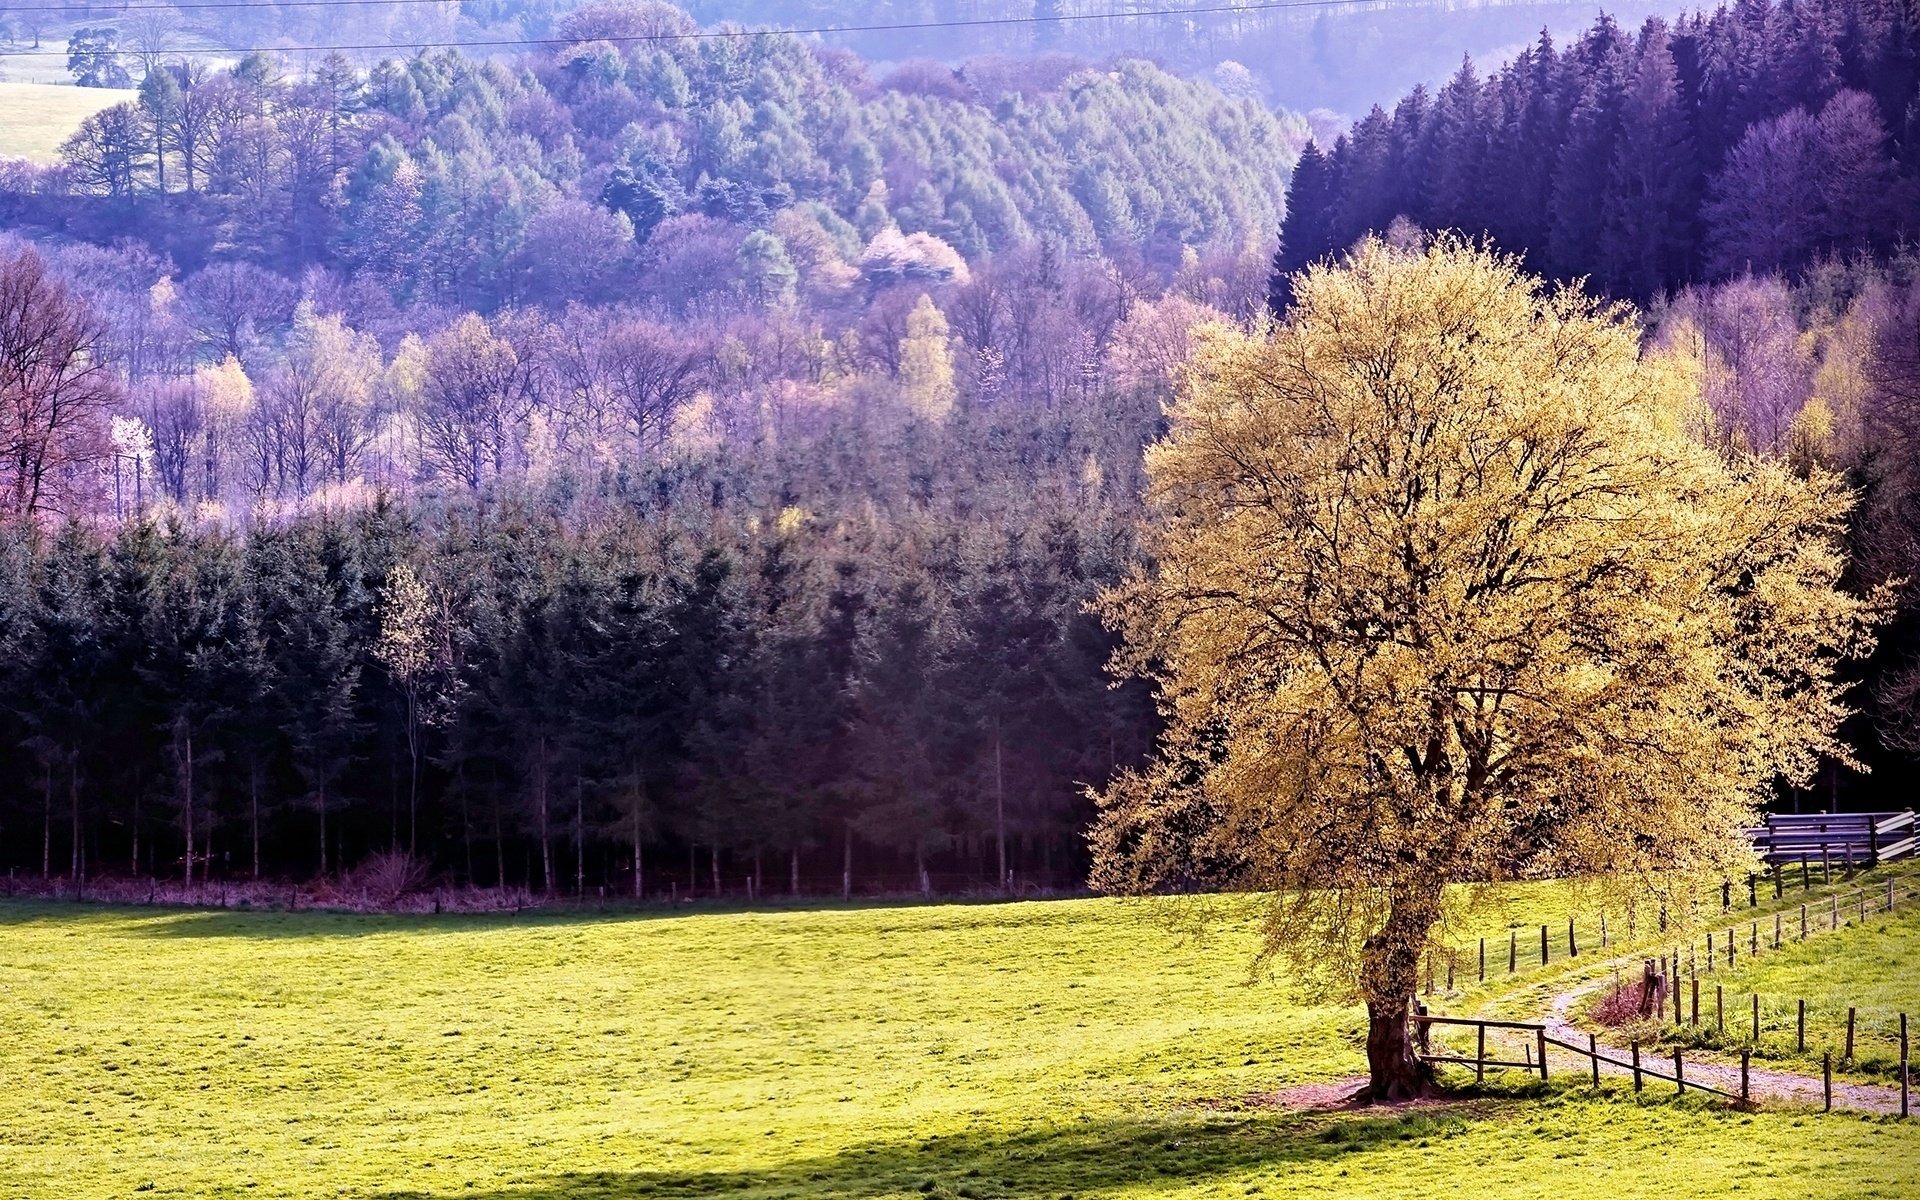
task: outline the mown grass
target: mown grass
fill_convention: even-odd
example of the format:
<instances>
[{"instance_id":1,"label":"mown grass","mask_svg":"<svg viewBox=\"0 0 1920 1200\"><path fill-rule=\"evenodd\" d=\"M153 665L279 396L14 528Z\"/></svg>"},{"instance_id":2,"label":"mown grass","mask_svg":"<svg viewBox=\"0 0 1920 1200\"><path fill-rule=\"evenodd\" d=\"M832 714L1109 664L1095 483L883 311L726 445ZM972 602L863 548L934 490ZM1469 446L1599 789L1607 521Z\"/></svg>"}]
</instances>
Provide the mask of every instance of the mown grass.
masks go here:
<instances>
[{"instance_id":1,"label":"mown grass","mask_svg":"<svg viewBox=\"0 0 1920 1200\"><path fill-rule=\"evenodd\" d=\"M1231 925L1201 943L1174 934L1164 904L1072 901L997 905L440 919L0 906L0 1197L251 1196L491 1197L500 1200L736 1194L762 1197L1424 1195L1469 1184L1501 1198L1682 1189L1688 1195L1913 1195L1920 1130L1854 1118L1735 1114L1611 1095L1490 1093L1448 1107L1389 1116L1282 1114L1247 1098L1360 1071L1358 1012L1303 1003L1278 982L1248 980L1252 927Z\"/></svg>"},{"instance_id":2,"label":"mown grass","mask_svg":"<svg viewBox=\"0 0 1920 1200\"><path fill-rule=\"evenodd\" d=\"M25 82L0 82L0 158L24 158L45 163L57 161L59 147L80 125L85 118L102 109L136 97L132 90L88 88Z\"/></svg>"}]
</instances>

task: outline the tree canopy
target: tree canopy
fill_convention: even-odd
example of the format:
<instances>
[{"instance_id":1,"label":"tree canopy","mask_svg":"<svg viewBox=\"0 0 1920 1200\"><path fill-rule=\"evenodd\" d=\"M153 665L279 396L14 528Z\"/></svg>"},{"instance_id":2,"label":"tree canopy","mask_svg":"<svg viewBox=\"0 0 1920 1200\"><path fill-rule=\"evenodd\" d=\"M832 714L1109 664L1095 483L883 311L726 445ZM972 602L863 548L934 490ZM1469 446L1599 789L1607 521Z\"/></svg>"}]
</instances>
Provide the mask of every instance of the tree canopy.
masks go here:
<instances>
[{"instance_id":1,"label":"tree canopy","mask_svg":"<svg viewBox=\"0 0 1920 1200\"><path fill-rule=\"evenodd\" d=\"M1270 338L1216 331L1199 353L1165 439L1148 450L1151 563L1105 599L1132 666L1159 682L1167 724L1154 765L1111 786L1096 835L1096 881L1118 891L1197 880L1276 892L1267 950L1293 955L1368 1004L1373 1095L1395 1099L1421 1086L1405 1031L1419 963L1442 919L1449 884L1558 874L1632 876L1731 870L1749 853L1742 831L1777 781L1805 782L1821 755L1848 757L1835 734L1847 712L1835 667L1868 649L1882 600L1841 591L1849 492L1829 473L1797 477L1778 462L1720 455L1702 440L1697 385L1677 363L1642 356L1634 314L1525 277L1515 260L1444 238L1421 250L1365 241L1343 265L1316 267L1294 280L1295 308Z\"/></svg>"}]
</instances>

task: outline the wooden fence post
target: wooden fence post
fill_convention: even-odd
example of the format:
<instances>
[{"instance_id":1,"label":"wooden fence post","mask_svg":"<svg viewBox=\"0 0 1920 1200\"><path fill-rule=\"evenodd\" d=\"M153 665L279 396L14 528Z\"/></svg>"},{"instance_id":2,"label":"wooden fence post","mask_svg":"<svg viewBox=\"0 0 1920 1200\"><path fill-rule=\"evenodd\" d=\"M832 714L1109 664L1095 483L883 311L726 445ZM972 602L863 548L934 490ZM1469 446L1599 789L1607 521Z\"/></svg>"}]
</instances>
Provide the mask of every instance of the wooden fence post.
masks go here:
<instances>
[{"instance_id":1,"label":"wooden fence post","mask_svg":"<svg viewBox=\"0 0 1920 1200\"><path fill-rule=\"evenodd\" d=\"M1539 1064L1540 1076L1543 1082L1548 1079L1548 1070L1546 1036L1544 1026L1536 1030L1537 1047L1539 1056Z\"/></svg>"},{"instance_id":2,"label":"wooden fence post","mask_svg":"<svg viewBox=\"0 0 1920 1200\"><path fill-rule=\"evenodd\" d=\"M1479 981L1484 984L1486 977L1486 938L1482 936L1479 940Z\"/></svg>"},{"instance_id":3,"label":"wooden fence post","mask_svg":"<svg viewBox=\"0 0 1920 1200\"><path fill-rule=\"evenodd\" d=\"M1783 896L1783 867L1776 863L1772 870L1775 899L1779 901Z\"/></svg>"},{"instance_id":4,"label":"wooden fence post","mask_svg":"<svg viewBox=\"0 0 1920 1200\"><path fill-rule=\"evenodd\" d=\"M1643 1087L1643 1081L1641 1065L1640 1042L1635 1038L1631 1043L1631 1055L1633 1082L1633 1086L1636 1093L1640 1092Z\"/></svg>"},{"instance_id":5,"label":"wooden fence post","mask_svg":"<svg viewBox=\"0 0 1920 1200\"><path fill-rule=\"evenodd\" d=\"M1743 1103L1750 1101L1750 1090L1749 1071L1751 1051L1744 1047L1741 1052L1740 1075L1741 1083L1740 1098Z\"/></svg>"},{"instance_id":6,"label":"wooden fence post","mask_svg":"<svg viewBox=\"0 0 1920 1200\"><path fill-rule=\"evenodd\" d=\"M1700 1023L1699 1001L1700 987L1698 975L1691 978L1691 1000L1690 1013L1692 1026L1698 1027Z\"/></svg>"},{"instance_id":7,"label":"wooden fence post","mask_svg":"<svg viewBox=\"0 0 1920 1200\"><path fill-rule=\"evenodd\" d=\"M1895 880L1889 878L1887 885L1887 910L1890 915L1895 911L1896 901L1896 897Z\"/></svg>"},{"instance_id":8,"label":"wooden fence post","mask_svg":"<svg viewBox=\"0 0 1920 1200\"><path fill-rule=\"evenodd\" d=\"M1706 933L1707 958L1707 968L1709 972L1713 971L1717 958L1717 954L1714 941L1715 935L1711 930Z\"/></svg>"},{"instance_id":9,"label":"wooden fence post","mask_svg":"<svg viewBox=\"0 0 1920 1200\"><path fill-rule=\"evenodd\" d=\"M1752 1041L1756 1046L1759 1042L1761 1036L1760 1015L1760 998L1756 992L1752 997Z\"/></svg>"},{"instance_id":10,"label":"wooden fence post","mask_svg":"<svg viewBox=\"0 0 1920 1200\"><path fill-rule=\"evenodd\" d=\"M1510 976L1517 970L1517 930L1510 930L1509 971Z\"/></svg>"},{"instance_id":11,"label":"wooden fence post","mask_svg":"<svg viewBox=\"0 0 1920 1200\"><path fill-rule=\"evenodd\" d=\"M1900 1115L1903 1120L1909 1116L1909 1056L1908 1015L1903 1012L1900 1016L1900 1053L1899 1068L1900 1090Z\"/></svg>"},{"instance_id":12,"label":"wooden fence post","mask_svg":"<svg viewBox=\"0 0 1920 1200\"><path fill-rule=\"evenodd\" d=\"M1600 938L1601 949L1606 949L1609 943L1606 917L1604 913L1599 916Z\"/></svg>"},{"instance_id":13,"label":"wooden fence post","mask_svg":"<svg viewBox=\"0 0 1920 1200\"><path fill-rule=\"evenodd\" d=\"M1723 881L1722 890L1723 912L1729 910L1731 906L1731 881Z\"/></svg>"},{"instance_id":14,"label":"wooden fence post","mask_svg":"<svg viewBox=\"0 0 1920 1200\"><path fill-rule=\"evenodd\" d=\"M1842 1062L1849 1063L1853 1060L1855 1043L1856 1011L1855 1007L1849 1007L1847 1017L1845 1036L1845 1049Z\"/></svg>"},{"instance_id":15,"label":"wooden fence post","mask_svg":"<svg viewBox=\"0 0 1920 1200\"><path fill-rule=\"evenodd\" d=\"M1684 1094L1685 1087L1684 1080L1682 1050L1677 1045L1673 1050L1674 1058L1675 1078L1677 1094Z\"/></svg>"},{"instance_id":16,"label":"wooden fence post","mask_svg":"<svg viewBox=\"0 0 1920 1200\"><path fill-rule=\"evenodd\" d=\"M1800 861L1803 886L1803 891L1810 891L1811 887L1809 864L1807 859L1803 856Z\"/></svg>"},{"instance_id":17,"label":"wooden fence post","mask_svg":"<svg viewBox=\"0 0 1920 1200\"><path fill-rule=\"evenodd\" d=\"M1455 957L1453 952L1450 948L1448 958L1447 986L1446 990L1450 994L1455 991Z\"/></svg>"},{"instance_id":18,"label":"wooden fence post","mask_svg":"<svg viewBox=\"0 0 1920 1200\"><path fill-rule=\"evenodd\" d=\"M1832 1108L1832 1055L1830 1050L1823 1053L1823 1084L1824 1110L1830 1112Z\"/></svg>"},{"instance_id":19,"label":"wooden fence post","mask_svg":"<svg viewBox=\"0 0 1920 1200\"><path fill-rule=\"evenodd\" d=\"M1716 1030L1721 1033L1725 1033L1724 1012L1724 985L1716 985Z\"/></svg>"},{"instance_id":20,"label":"wooden fence post","mask_svg":"<svg viewBox=\"0 0 1920 1200\"><path fill-rule=\"evenodd\" d=\"M1592 1074L1592 1085L1597 1090L1600 1086L1600 1060L1597 1048L1597 1038L1595 1034L1589 1033L1589 1051Z\"/></svg>"},{"instance_id":21,"label":"wooden fence post","mask_svg":"<svg viewBox=\"0 0 1920 1200\"><path fill-rule=\"evenodd\" d=\"M1808 906L1803 903L1801 907L1800 918L1800 938L1803 942L1808 936Z\"/></svg>"},{"instance_id":22,"label":"wooden fence post","mask_svg":"<svg viewBox=\"0 0 1920 1200\"><path fill-rule=\"evenodd\" d=\"M1578 957L1578 950L1575 933L1575 924L1574 919L1570 916L1568 922L1568 935L1569 957Z\"/></svg>"},{"instance_id":23,"label":"wooden fence post","mask_svg":"<svg viewBox=\"0 0 1920 1200\"><path fill-rule=\"evenodd\" d=\"M1837 930L1839 922L1837 904L1837 894L1830 896L1830 930Z\"/></svg>"},{"instance_id":24,"label":"wooden fence post","mask_svg":"<svg viewBox=\"0 0 1920 1200\"><path fill-rule=\"evenodd\" d=\"M1544 924L1540 926L1540 942L1542 965L1548 965L1549 959L1548 926Z\"/></svg>"},{"instance_id":25,"label":"wooden fence post","mask_svg":"<svg viewBox=\"0 0 1920 1200\"><path fill-rule=\"evenodd\" d=\"M1749 907L1757 907L1757 878L1754 874L1750 873L1748 877L1747 883L1749 894Z\"/></svg>"},{"instance_id":26,"label":"wooden fence post","mask_svg":"<svg viewBox=\"0 0 1920 1200\"><path fill-rule=\"evenodd\" d=\"M1757 956L1758 952L1758 923L1757 920L1751 923L1750 934L1750 956Z\"/></svg>"},{"instance_id":27,"label":"wooden fence post","mask_svg":"<svg viewBox=\"0 0 1920 1200\"><path fill-rule=\"evenodd\" d=\"M1735 967L1737 941L1734 927L1729 927L1726 940L1727 944L1728 965L1729 971Z\"/></svg>"},{"instance_id":28,"label":"wooden fence post","mask_svg":"<svg viewBox=\"0 0 1920 1200\"><path fill-rule=\"evenodd\" d=\"M1476 1080L1483 1083L1485 1078L1486 1058L1486 1025L1482 1023L1477 1026L1478 1031L1476 1057Z\"/></svg>"},{"instance_id":29,"label":"wooden fence post","mask_svg":"<svg viewBox=\"0 0 1920 1200\"><path fill-rule=\"evenodd\" d=\"M1780 913L1776 913L1774 934L1773 941L1773 949L1777 950L1781 948L1782 940L1782 917Z\"/></svg>"},{"instance_id":30,"label":"wooden fence post","mask_svg":"<svg viewBox=\"0 0 1920 1200\"><path fill-rule=\"evenodd\" d=\"M1806 1020L1806 1003L1803 997L1798 1002L1798 1010L1796 1048L1798 1053L1804 1053L1806 1048L1805 1034Z\"/></svg>"}]
</instances>

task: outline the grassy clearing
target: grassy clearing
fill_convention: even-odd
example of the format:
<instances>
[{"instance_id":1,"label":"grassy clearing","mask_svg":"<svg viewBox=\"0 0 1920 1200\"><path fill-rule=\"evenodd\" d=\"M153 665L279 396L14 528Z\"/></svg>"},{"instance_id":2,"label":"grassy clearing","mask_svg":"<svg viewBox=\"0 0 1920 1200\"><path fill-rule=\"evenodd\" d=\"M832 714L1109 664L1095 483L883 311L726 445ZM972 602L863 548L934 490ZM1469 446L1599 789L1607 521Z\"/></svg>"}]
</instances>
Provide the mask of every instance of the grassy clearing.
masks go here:
<instances>
[{"instance_id":1,"label":"grassy clearing","mask_svg":"<svg viewBox=\"0 0 1920 1200\"><path fill-rule=\"evenodd\" d=\"M1844 1118L1732 1114L1572 1091L1529 1100L1502 1093L1400 1117L1291 1115L1239 1104L1237 1097L1358 1072L1358 1012L1303 1005L1245 970L1254 935L1243 925L1196 944L1169 931L1163 905L1075 902L616 917L409 918L0 907L0 1197L217 1196L571 1197L742 1194L768 1197L1426 1195L1466 1179L1502 1198L1672 1187L1763 1195L1912 1195L1920 1128Z\"/></svg>"},{"instance_id":2,"label":"grassy clearing","mask_svg":"<svg viewBox=\"0 0 1920 1200\"><path fill-rule=\"evenodd\" d=\"M0 158L22 157L38 162L56 162L60 145L93 113L136 96L132 90L86 88L27 82L0 82Z\"/></svg>"}]
</instances>

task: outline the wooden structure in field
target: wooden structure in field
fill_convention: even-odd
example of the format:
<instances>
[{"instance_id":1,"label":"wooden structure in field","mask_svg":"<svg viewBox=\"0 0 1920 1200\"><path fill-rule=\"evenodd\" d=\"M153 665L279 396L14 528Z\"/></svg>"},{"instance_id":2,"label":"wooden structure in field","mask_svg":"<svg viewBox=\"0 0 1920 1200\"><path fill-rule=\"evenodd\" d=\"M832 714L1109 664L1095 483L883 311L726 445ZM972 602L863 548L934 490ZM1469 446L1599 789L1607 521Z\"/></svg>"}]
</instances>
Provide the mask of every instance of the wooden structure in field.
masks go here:
<instances>
[{"instance_id":1,"label":"wooden structure in field","mask_svg":"<svg viewBox=\"0 0 1920 1200\"><path fill-rule=\"evenodd\" d=\"M1920 847L1920 834L1913 811L1893 813L1768 814L1765 824L1748 831L1765 861L1774 866L1803 863L1862 866L1912 857Z\"/></svg>"}]
</instances>

